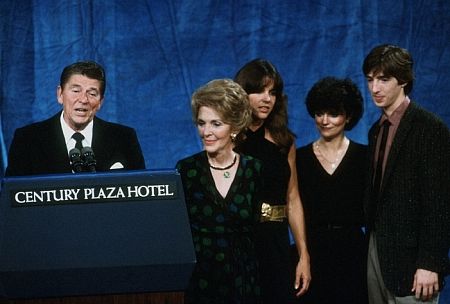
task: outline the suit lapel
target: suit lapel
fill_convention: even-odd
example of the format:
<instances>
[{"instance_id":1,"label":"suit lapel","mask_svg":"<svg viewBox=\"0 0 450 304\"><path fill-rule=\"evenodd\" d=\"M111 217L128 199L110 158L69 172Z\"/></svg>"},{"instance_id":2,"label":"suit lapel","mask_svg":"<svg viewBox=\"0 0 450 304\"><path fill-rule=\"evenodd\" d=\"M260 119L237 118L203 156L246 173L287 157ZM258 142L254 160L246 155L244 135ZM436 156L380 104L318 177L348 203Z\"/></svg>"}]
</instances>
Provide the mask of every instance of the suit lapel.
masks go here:
<instances>
[{"instance_id":1,"label":"suit lapel","mask_svg":"<svg viewBox=\"0 0 450 304\"><path fill-rule=\"evenodd\" d=\"M96 117L94 119L93 127L92 148L94 152L97 162L97 169L104 170L108 169L104 167L109 158L110 149L112 148L108 142L109 140L107 132L107 127L104 122L104 121Z\"/></svg>"},{"instance_id":2,"label":"suit lapel","mask_svg":"<svg viewBox=\"0 0 450 304\"><path fill-rule=\"evenodd\" d=\"M372 185L373 183L374 163L375 155L376 143L380 128L379 124L379 120L378 120L369 131L369 136L368 140L369 140L368 144L369 162L370 165L369 168L368 176L372 177L370 181Z\"/></svg>"},{"instance_id":3,"label":"suit lapel","mask_svg":"<svg viewBox=\"0 0 450 304\"><path fill-rule=\"evenodd\" d=\"M60 118L61 112L60 112L48 121L48 126L44 127L45 132L41 132L41 141L40 139L41 147L42 158L49 162L49 167L56 168L69 172L71 171L70 165L70 161L68 157L68 153L65 141L60 122Z\"/></svg>"}]
</instances>

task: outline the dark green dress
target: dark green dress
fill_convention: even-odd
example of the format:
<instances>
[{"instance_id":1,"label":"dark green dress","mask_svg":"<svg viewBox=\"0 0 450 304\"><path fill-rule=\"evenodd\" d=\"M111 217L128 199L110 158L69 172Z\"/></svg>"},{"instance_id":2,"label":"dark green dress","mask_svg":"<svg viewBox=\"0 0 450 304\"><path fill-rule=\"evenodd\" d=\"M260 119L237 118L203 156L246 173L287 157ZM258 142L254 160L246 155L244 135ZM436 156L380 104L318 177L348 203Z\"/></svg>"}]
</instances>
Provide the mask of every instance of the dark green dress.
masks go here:
<instances>
[{"instance_id":1,"label":"dark green dress","mask_svg":"<svg viewBox=\"0 0 450 304\"><path fill-rule=\"evenodd\" d=\"M227 195L224 199L216 188L207 159L206 152L201 152L178 162L176 166L181 175L197 260L195 268L185 295L185 303L259 303L258 271L254 248L253 231L255 224L259 221L260 211L259 200L256 196L261 187L261 163L257 160L241 154L239 166L234 179Z\"/></svg>"}]
</instances>

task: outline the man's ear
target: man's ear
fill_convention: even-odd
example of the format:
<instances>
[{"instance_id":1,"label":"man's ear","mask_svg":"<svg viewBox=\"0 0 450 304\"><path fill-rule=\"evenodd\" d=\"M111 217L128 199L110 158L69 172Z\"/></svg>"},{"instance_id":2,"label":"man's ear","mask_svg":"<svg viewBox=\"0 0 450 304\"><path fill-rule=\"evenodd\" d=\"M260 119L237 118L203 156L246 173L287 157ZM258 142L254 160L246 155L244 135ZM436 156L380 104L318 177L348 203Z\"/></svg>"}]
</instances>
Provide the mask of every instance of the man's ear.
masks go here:
<instances>
[{"instance_id":1,"label":"man's ear","mask_svg":"<svg viewBox=\"0 0 450 304\"><path fill-rule=\"evenodd\" d=\"M103 104L104 100L104 95L101 99L99 104L97 110L100 110Z\"/></svg>"},{"instance_id":2,"label":"man's ear","mask_svg":"<svg viewBox=\"0 0 450 304\"><path fill-rule=\"evenodd\" d=\"M57 97L58 103L62 105L63 104L62 95L62 88L63 87L59 86L58 85L56 93Z\"/></svg>"}]
</instances>

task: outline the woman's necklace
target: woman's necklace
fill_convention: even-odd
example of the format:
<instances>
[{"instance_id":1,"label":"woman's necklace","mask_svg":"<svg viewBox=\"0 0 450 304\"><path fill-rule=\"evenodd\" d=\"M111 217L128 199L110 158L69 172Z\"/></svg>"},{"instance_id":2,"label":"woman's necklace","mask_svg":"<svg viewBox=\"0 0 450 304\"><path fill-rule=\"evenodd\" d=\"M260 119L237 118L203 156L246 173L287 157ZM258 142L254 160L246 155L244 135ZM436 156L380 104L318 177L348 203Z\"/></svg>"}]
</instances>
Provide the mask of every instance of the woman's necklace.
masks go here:
<instances>
[{"instance_id":1,"label":"woman's necklace","mask_svg":"<svg viewBox=\"0 0 450 304\"><path fill-rule=\"evenodd\" d=\"M346 149L347 144L348 142L347 138L344 138L343 144L342 147L337 150L335 159L333 161L329 160L321 150L320 148L319 141L317 141L314 145L318 153L327 163L331 165L331 169L334 170L338 167L337 166L343 155L343 153Z\"/></svg>"},{"instance_id":2,"label":"woman's necklace","mask_svg":"<svg viewBox=\"0 0 450 304\"><path fill-rule=\"evenodd\" d=\"M235 164L237 160L237 156L238 155L234 154L234 158L232 163L229 165L225 167L216 167L210 164L208 160L208 162L211 169L224 171L223 175L225 179L226 178L229 178L231 175L229 171L226 171L231 168L235 165Z\"/></svg>"}]
</instances>

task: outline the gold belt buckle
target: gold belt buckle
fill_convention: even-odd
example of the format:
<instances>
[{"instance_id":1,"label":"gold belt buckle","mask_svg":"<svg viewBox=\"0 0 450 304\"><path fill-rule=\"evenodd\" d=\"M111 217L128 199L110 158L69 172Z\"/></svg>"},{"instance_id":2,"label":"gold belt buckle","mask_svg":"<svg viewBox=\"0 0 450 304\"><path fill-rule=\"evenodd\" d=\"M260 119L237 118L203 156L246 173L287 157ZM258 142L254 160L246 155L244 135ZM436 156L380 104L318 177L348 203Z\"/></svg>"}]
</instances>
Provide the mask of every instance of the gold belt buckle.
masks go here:
<instances>
[{"instance_id":1,"label":"gold belt buckle","mask_svg":"<svg viewBox=\"0 0 450 304\"><path fill-rule=\"evenodd\" d=\"M285 205L271 205L267 203L262 203L261 210L261 217L260 222L264 222L271 221L281 222L286 218Z\"/></svg>"}]
</instances>

